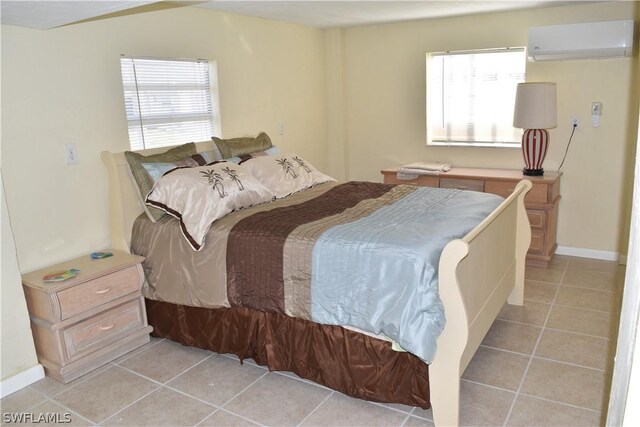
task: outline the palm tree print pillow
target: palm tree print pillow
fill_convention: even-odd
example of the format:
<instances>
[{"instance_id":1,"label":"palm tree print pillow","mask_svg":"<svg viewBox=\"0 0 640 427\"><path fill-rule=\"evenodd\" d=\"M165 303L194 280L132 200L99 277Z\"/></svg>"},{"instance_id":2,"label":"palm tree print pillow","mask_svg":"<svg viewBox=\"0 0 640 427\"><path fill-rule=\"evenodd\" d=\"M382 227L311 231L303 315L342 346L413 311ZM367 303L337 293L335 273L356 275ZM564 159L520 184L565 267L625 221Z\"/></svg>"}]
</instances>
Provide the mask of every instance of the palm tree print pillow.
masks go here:
<instances>
[{"instance_id":1,"label":"palm tree print pillow","mask_svg":"<svg viewBox=\"0 0 640 427\"><path fill-rule=\"evenodd\" d=\"M206 234L212 222L234 211L274 200L274 195L241 165L228 162L220 162L210 165L192 168L179 168L168 172L157 180L145 200L148 205L156 207L179 219L183 234L194 250L199 250L203 247Z\"/></svg>"},{"instance_id":2,"label":"palm tree print pillow","mask_svg":"<svg viewBox=\"0 0 640 427\"><path fill-rule=\"evenodd\" d=\"M274 194L277 199L282 198L314 186L318 184L336 180L331 177L320 172L308 162L297 155L289 153L279 155L251 158L241 163L254 177Z\"/></svg>"}]
</instances>

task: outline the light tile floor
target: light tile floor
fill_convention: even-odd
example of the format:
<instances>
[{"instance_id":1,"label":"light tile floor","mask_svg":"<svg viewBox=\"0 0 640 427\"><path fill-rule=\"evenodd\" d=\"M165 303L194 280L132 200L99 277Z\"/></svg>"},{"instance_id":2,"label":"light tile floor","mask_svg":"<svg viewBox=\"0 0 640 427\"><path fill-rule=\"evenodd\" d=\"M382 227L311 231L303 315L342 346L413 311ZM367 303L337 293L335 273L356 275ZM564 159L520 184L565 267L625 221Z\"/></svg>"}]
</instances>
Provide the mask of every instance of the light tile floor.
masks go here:
<instances>
[{"instance_id":1,"label":"light tile floor","mask_svg":"<svg viewBox=\"0 0 640 427\"><path fill-rule=\"evenodd\" d=\"M48 377L1 400L3 424L9 424L6 414L69 414L73 425L185 426L290 425L433 426L431 411L402 405L373 403L351 398L284 372L271 372L250 362L240 365L236 357L181 346L167 340L153 339L151 343L69 384L63 385ZM505 306L463 376L461 383L461 422L466 425L593 425L604 425L624 273L623 268L612 262L557 256L549 269L527 268L524 307Z\"/></svg>"}]
</instances>

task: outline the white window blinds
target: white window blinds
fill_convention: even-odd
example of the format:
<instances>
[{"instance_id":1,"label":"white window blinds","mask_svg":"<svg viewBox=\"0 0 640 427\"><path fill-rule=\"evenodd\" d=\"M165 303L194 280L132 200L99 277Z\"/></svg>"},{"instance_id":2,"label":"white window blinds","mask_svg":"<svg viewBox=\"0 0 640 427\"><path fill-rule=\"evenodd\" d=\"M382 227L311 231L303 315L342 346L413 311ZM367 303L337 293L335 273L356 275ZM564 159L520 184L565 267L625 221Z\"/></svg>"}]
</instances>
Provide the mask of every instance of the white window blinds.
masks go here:
<instances>
[{"instance_id":1,"label":"white window blinds","mask_svg":"<svg viewBox=\"0 0 640 427\"><path fill-rule=\"evenodd\" d=\"M462 145L519 146L522 131L512 127L513 113L517 83L524 81L526 60L524 48L504 49L438 53L427 54L427 144Z\"/></svg>"},{"instance_id":2,"label":"white window blinds","mask_svg":"<svg viewBox=\"0 0 640 427\"><path fill-rule=\"evenodd\" d=\"M176 60L121 57L121 66L127 122L131 149L137 150L183 144L189 142L203 141L219 135L219 122L217 89L214 85L217 80L216 75L215 63L204 60Z\"/></svg>"}]
</instances>

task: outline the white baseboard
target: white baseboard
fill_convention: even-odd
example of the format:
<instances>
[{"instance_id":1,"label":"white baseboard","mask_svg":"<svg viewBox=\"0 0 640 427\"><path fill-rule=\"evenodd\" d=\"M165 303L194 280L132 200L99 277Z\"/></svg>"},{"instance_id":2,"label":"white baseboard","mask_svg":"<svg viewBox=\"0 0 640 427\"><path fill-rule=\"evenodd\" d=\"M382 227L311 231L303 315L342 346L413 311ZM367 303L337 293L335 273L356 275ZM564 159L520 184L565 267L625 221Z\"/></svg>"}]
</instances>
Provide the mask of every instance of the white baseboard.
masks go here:
<instances>
[{"instance_id":1,"label":"white baseboard","mask_svg":"<svg viewBox=\"0 0 640 427\"><path fill-rule=\"evenodd\" d=\"M555 253L559 255L565 255L586 258L598 259L602 260L615 261L619 261L621 255L617 252L591 249L571 247L558 246Z\"/></svg>"},{"instance_id":2,"label":"white baseboard","mask_svg":"<svg viewBox=\"0 0 640 427\"><path fill-rule=\"evenodd\" d=\"M38 364L30 368L0 382L0 398L3 398L41 379L45 377L43 365Z\"/></svg>"}]
</instances>

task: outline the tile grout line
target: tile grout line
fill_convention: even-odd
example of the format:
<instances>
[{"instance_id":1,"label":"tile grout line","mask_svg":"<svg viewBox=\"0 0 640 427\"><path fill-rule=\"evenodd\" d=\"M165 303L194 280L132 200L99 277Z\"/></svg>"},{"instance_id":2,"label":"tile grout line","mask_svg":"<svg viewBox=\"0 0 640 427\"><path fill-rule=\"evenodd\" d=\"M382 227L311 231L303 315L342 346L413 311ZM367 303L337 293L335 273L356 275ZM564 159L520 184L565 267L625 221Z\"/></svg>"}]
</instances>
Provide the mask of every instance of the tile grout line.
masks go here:
<instances>
[{"instance_id":1,"label":"tile grout line","mask_svg":"<svg viewBox=\"0 0 640 427\"><path fill-rule=\"evenodd\" d=\"M101 422L96 423L101 425L106 421L114 417L148 396L161 388L166 384L181 375L188 370L192 368L191 367L186 369L175 375L163 383L127 368L123 366L118 365L114 365L124 370L140 377L153 383L158 385L154 389L115 412L101 421ZM213 353L192 366L192 367L204 362L206 360L211 357L212 357Z\"/></svg>"},{"instance_id":2,"label":"tile grout line","mask_svg":"<svg viewBox=\"0 0 640 427\"><path fill-rule=\"evenodd\" d=\"M388 406L387 407L384 403L371 401L366 400L367 402L379 407L393 411L403 414L411 414L413 410L416 407L411 407L411 409L409 412ZM365 399L360 399L363 400Z\"/></svg>"},{"instance_id":3,"label":"tile grout line","mask_svg":"<svg viewBox=\"0 0 640 427\"><path fill-rule=\"evenodd\" d=\"M503 391L511 393L515 395L516 391L493 385L487 384L480 382L472 380L466 379L461 378L461 381L463 381L474 384L482 386L501 391Z\"/></svg>"},{"instance_id":4,"label":"tile grout line","mask_svg":"<svg viewBox=\"0 0 640 427\"><path fill-rule=\"evenodd\" d=\"M563 402L561 402L554 400L538 396L526 393L519 393L519 396L520 395L552 403L565 406L572 407L572 408L584 410L600 414L603 411L599 411L594 409L581 406L569 403Z\"/></svg>"},{"instance_id":5,"label":"tile grout line","mask_svg":"<svg viewBox=\"0 0 640 427\"><path fill-rule=\"evenodd\" d=\"M260 376L244 388L241 390L235 395L219 406L222 409L241 394L270 373L270 371L266 371ZM236 414L232 411L231 411L227 410L227 411Z\"/></svg>"},{"instance_id":6,"label":"tile grout line","mask_svg":"<svg viewBox=\"0 0 640 427\"><path fill-rule=\"evenodd\" d=\"M605 372L606 369L597 368L565 361L554 359L547 357L535 356L533 353L534 349L531 354L527 353L517 352L512 350L508 350L496 347L494 347L482 344L481 347L483 347L498 351L509 353L522 356L529 357L533 356L533 358L537 359L544 360L566 365L587 369L600 372Z\"/></svg>"},{"instance_id":7,"label":"tile grout line","mask_svg":"<svg viewBox=\"0 0 640 427\"><path fill-rule=\"evenodd\" d=\"M204 400L196 396L194 396L178 389L172 387L167 384L163 384L162 387L182 395L186 397L188 397L207 405L207 406L211 406L215 408L216 410L221 408L213 403Z\"/></svg>"},{"instance_id":8,"label":"tile grout line","mask_svg":"<svg viewBox=\"0 0 640 427\"><path fill-rule=\"evenodd\" d=\"M615 310L610 311L600 310L585 307L581 306L569 305L560 303L556 303L553 305L560 307L564 307L574 309L582 310L599 313L610 315L614 315L615 314Z\"/></svg>"},{"instance_id":9,"label":"tile grout line","mask_svg":"<svg viewBox=\"0 0 640 427\"><path fill-rule=\"evenodd\" d=\"M137 348L128 353L115 359L121 359L117 363L113 361L109 362L120 367L120 363L122 363L154 347L160 343L166 340L165 338L160 338L152 341Z\"/></svg>"},{"instance_id":10,"label":"tile grout line","mask_svg":"<svg viewBox=\"0 0 640 427\"><path fill-rule=\"evenodd\" d=\"M601 339L608 341L612 339L606 337L590 334L564 329L557 328L546 326L545 329L555 331L573 334L583 336L594 338ZM517 321L509 319L499 318L495 319L505 322L534 327L542 328L542 325L538 325L536 324ZM563 306L559 305L555 304L558 306Z\"/></svg>"},{"instance_id":11,"label":"tile grout line","mask_svg":"<svg viewBox=\"0 0 640 427\"><path fill-rule=\"evenodd\" d=\"M574 408L586 410L597 413L602 413L600 411L585 407L569 403L557 401L551 399L538 396L527 393L522 392L518 393L516 391L475 381L470 380L466 379L460 379L463 381L485 387L505 392L508 392L515 395L520 395L529 397L540 400ZM412 416L431 421L433 421L430 419L420 415L412 414Z\"/></svg>"},{"instance_id":12,"label":"tile grout line","mask_svg":"<svg viewBox=\"0 0 640 427\"><path fill-rule=\"evenodd\" d=\"M29 411L33 410L36 407L48 401L62 407L64 409L68 412L73 414L92 425L93 426L97 425L97 424L73 410L69 408L65 405L48 397L47 398L47 399L39 404L30 409Z\"/></svg>"},{"instance_id":13,"label":"tile grout line","mask_svg":"<svg viewBox=\"0 0 640 427\"><path fill-rule=\"evenodd\" d=\"M325 399L321 402L306 416L297 424L298 427L300 426L320 408L335 392L336 391L332 391L329 395L325 397Z\"/></svg>"},{"instance_id":14,"label":"tile grout line","mask_svg":"<svg viewBox=\"0 0 640 427\"><path fill-rule=\"evenodd\" d=\"M212 353L204 358L193 365L185 369L172 377L170 377L167 381L163 382L154 379L136 371L121 365L114 365L116 366L145 379L154 383L161 385L165 385L167 384L196 366L204 362L213 356L216 353Z\"/></svg>"},{"instance_id":15,"label":"tile grout line","mask_svg":"<svg viewBox=\"0 0 640 427\"><path fill-rule=\"evenodd\" d=\"M198 427L208 418L220 411L220 408L216 407L214 410L199 421L192 426L194 427Z\"/></svg>"},{"instance_id":16,"label":"tile grout line","mask_svg":"<svg viewBox=\"0 0 640 427\"><path fill-rule=\"evenodd\" d=\"M400 425L400 427L405 427L405 426L410 418L412 414L408 413L403 421Z\"/></svg>"},{"instance_id":17,"label":"tile grout line","mask_svg":"<svg viewBox=\"0 0 640 427\"><path fill-rule=\"evenodd\" d=\"M414 413L417 408L418 410L418 407L415 407L413 411L409 414L412 418L413 417L423 420L426 420L432 422L433 424L433 416L429 417L426 415L418 414Z\"/></svg>"},{"instance_id":18,"label":"tile grout line","mask_svg":"<svg viewBox=\"0 0 640 427\"><path fill-rule=\"evenodd\" d=\"M236 413L226 409L220 408L215 412L222 412L235 416L252 423L253 424L261 426L265 426L265 424L260 423L245 416Z\"/></svg>"},{"instance_id":19,"label":"tile grout line","mask_svg":"<svg viewBox=\"0 0 640 427\"><path fill-rule=\"evenodd\" d=\"M315 386L328 391L336 391L332 389L319 383L317 383L311 380L306 379L302 377L297 376L294 372L288 371L268 371L274 374L275 374L307 384ZM286 374L285 372L287 372L294 373L296 376L291 376Z\"/></svg>"},{"instance_id":20,"label":"tile grout line","mask_svg":"<svg viewBox=\"0 0 640 427\"><path fill-rule=\"evenodd\" d=\"M569 333L581 336L600 339L608 341L611 341L611 339L596 335L589 334L563 329L556 328L548 326L544 329L552 331Z\"/></svg>"},{"instance_id":21,"label":"tile grout line","mask_svg":"<svg viewBox=\"0 0 640 427\"><path fill-rule=\"evenodd\" d=\"M129 404L125 406L119 410L108 416L99 422L95 423L101 425L105 425L105 422L110 419L114 417L118 414L122 412L130 407L136 403L140 401L156 391L162 387L162 384L160 384L152 390L145 394L140 397Z\"/></svg>"},{"instance_id":22,"label":"tile grout line","mask_svg":"<svg viewBox=\"0 0 640 427\"><path fill-rule=\"evenodd\" d=\"M605 292L611 294L617 294L620 292L616 290L614 290L604 289L591 287L581 286L575 285L577 284L559 283L561 284L556 284L559 286L576 289L584 290L601 292Z\"/></svg>"},{"instance_id":23,"label":"tile grout line","mask_svg":"<svg viewBox=\"0 0 640 427\"><path fill-rule=\"evenodd\" d=\"M511 416L517 400L525 381L530 367L533 361L535 353L541 340L544 333L545 327L549 319L555 302L559 293L559 287L557 287L554 296L551 302L551 306L548 312L537 339L522 377L515 394L513 401L512 401L508 412L503 423L503 426L506 426ZM568 262L564 269L560 282L562 282L566 273L568 266Z\"/></svg>"},{"instance_id":24,"label":"tile grout line","mask_svg":"<svg viewBox=\"0 0 640 427\"><path fill-rule=\"evenodd\" d=\"M117 363L110 361L104 364L92 371L86 374L77 379L81 379L75 384L71 385L64 389L58 392L48 395L34 388L34 384L29 385L28 388L39 393L52 400L61 394L73 389L87 381L92 379L96 376L116 366L121 367L120 363L125 361L129 359L135 355L147 350L152 347L165 340L163 337L156 342L150 345L143 350L141 349L144 345L136 349L132 350L131 354L127 354L126 358ZM106 368L103 370L99 370L104 367ZM107 365L111 365L108 368Z\"/></svg>"},{"instance_id":25,"label":"tile grout line","mask_svg":"<svg viewBox=\"0 0 640 427\"><path fill-rule=\"evenodd\" d=\"M25 411L28 411L43 403L47 400L51 398L43 393L38 391L34 389L30 390L42 395L43 399L43 400L26 408L25 407ZM17 391L9 395L4 397L2 400L4 400L8 397L12 396L12 395L21 391L22 390L17 390ZM25 388L30 388L30 386L29 386Z\"/></svg>"},{"instance_id":26,"label":"tile grout line","mask_svg":"<svg viewBox=\"0 0 640 427\"><path fill-rule=\"evenodd\" d=\"M111 362L107 362L94 370L86 374L81 377L77 378L78 379L85 377L75 384L67 386L68 388L52 394L50 396L34 388L35 383L28 386L28 388L41 394L48 398L53 399L61 394L73 389L87 381L104 372L118 365L116 365ZM110 365L109 368L105 366ZM101 371L100 369L104 367Z\"/></svg>"},{"instance_id":27,"label":"tile grout line","mask_svg":"<svg viewBox=\"0 0 640 427\"><path fill-rule=\"evenodd\" d=\"M562 364L571 366L579 368L586 369L598 372L605 373L606 369L597 368L584 365L558 360L546 357L536 356L534 354L533 358L553 362L558 364Z\"/></svg>"},{"instance_id":28,"label":"tile grout line","mask_svg":"<svg viewBox=\"0 0 640 427\"><path fill-rule=\"evenodd\" d=\"M268 366L260 365L254 362L242 362L252 366L256 367L281 376L299 381L303 383L308 384L324 389L328 391L335 391L328 387L321 384L305 378L297 376L295 372L290 371L270 370ZM239 359L232 354L219 354L228 358L235 361L239 363ZM286 372L292 373L296 375L296 376L291 376L286 374ZM375 403L374 401L370 403Z\"/></svg>"}]
</instances>

